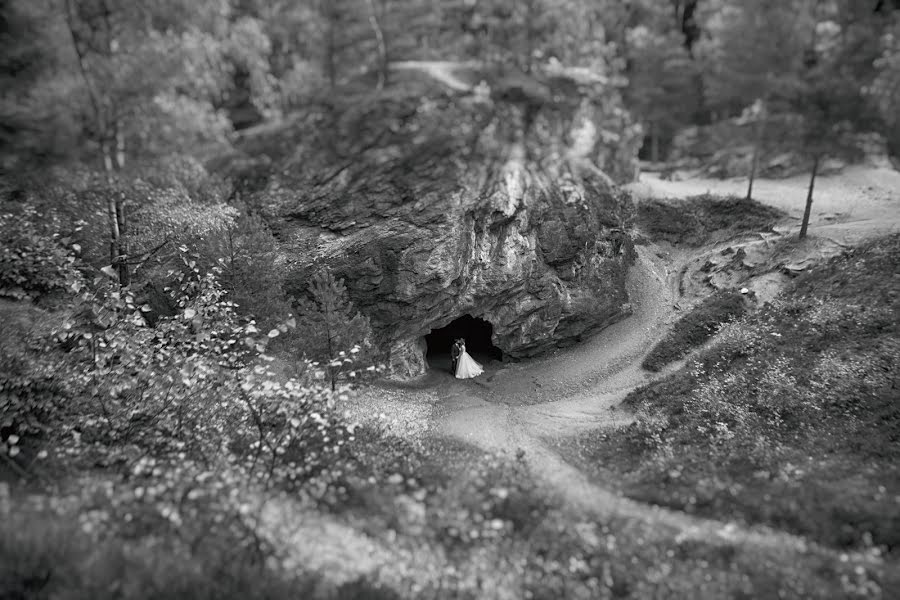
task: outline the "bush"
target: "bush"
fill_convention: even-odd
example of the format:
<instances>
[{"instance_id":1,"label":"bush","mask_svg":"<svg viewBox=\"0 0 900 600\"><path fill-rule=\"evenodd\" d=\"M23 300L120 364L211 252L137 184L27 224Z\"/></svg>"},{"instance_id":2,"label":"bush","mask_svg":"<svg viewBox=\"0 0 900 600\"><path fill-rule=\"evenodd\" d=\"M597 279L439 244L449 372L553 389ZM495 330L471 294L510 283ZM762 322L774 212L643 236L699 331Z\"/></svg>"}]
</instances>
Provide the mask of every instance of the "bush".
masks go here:
<instances>
[{"instance_id":1,"label":"bush","mask_svg":"<svg viewBox=\"0 0 900 600\"><path fill-rule=\"evenodd\" d=\"M685 356L692 350L700 346L713 336L722 324L743 314L746 308L743 296L736 292L720 291L705 299L696 307L676 322L672 329L650 352L642 362L643 368L652 371L658 371L666 365Z\"/></svg>"},{"instance_id":2,"label":"bush","mask_svg":"<svg viewBox=\"0 0 900 600\"><path fill-rule=\"evenodd\" d=\"M50 425L59 417L59 410L68 395L64 383L58 379L57 363L42 353L45 346L32 330L30 322L48 318L44 312L30 305L0 301L0 455L7 454L13 459L26 447L29 439L42 436Z\"/></svg>"},{"instance_id":3,"label":"bush","mask_svg":"<svg viewBox=\"0 0 900 600\"><path fill-rule=\"evenodd\" d=\"M74 254L69 239L62 236L52 216L41 219L33 209L27 209L20 214L0 213L0 298L19 300L27 298L37 298L44 295L65 290L69 284L69 280L76 275Z\"/></svg>"}]
</instances>

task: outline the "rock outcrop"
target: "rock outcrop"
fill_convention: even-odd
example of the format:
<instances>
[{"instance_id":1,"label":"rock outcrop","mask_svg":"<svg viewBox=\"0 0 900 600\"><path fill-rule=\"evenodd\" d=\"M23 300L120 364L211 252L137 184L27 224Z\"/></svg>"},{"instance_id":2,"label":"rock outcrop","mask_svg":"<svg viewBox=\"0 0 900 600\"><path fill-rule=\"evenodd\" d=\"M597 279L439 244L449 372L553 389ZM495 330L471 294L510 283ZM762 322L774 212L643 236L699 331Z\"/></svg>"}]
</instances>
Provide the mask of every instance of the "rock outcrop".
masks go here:
<instances>
[{"instance_id":1,"label":"rock outcrop","mask_svg":"<svg viewBox=\"0 0 900 600\"><path fill-rule=\"evenodd\" d=\"M272 159L279 169L262 192L282 245L289 292L303 293L310 273L325 265L344 280L353 301L370 319L393 373L410 377L426 370L424 335L467 313L492 323L494 344L509 358L528 357L577 340L630 313L624 280L634 252L626 229L633 207L596 164L598 157L614 157L602 118L610 113L600 103L582 95L561 106L544 98L537 104L527 93L499 100L496 89L453 98L430 87L376 102L362 112L356 107L311 128L307 121L296 125L292 133L280 132L282 146L329 130L337 140L320 140ZM629 174L630 162L609 170ZM352 148L334 148L352 138Z\"/></svg>"}]
</instances>

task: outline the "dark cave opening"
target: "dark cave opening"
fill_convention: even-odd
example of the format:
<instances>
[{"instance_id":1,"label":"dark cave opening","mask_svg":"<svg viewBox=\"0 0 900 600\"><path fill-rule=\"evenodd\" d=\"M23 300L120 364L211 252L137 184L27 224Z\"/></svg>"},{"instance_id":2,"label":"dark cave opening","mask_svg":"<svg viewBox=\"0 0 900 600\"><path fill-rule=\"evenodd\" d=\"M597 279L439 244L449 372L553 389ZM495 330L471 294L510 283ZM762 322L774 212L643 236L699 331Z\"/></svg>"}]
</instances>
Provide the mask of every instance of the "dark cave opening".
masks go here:
<instances>
[{"instance_id":1,"label":"dark cave opening","mask_svg":"<svg viewBox=\"0 0 900 600\"><path fill-rule=\"evenodd\" d=\"M492 339L493 327L490 322L467 314L455 319L446 326L433 330L424 337L427 345L426 358L431 368L438 368L450 371L450 350L455 339L460 338L465 340L466 350L474 359L484 364L493 361L503 361L503 352L493 344Z\"/></svg>"}]
</instances>

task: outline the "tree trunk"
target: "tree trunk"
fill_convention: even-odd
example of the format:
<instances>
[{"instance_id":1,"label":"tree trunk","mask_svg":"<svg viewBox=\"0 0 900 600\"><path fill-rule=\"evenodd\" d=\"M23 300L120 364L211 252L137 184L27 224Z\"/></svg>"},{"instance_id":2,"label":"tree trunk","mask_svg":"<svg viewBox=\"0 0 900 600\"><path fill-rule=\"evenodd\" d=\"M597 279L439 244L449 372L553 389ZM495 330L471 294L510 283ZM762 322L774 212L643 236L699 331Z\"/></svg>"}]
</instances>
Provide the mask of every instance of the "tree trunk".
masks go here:
<instances>
[{"instance_id":1,"label":"tree trunk","mask_svg":"<svg viewBox=\"0 0 900 600\"><path fill-rule=\"evenodd\" d=\"M128 246L125 234L127 230L126 209L125 201L123 192L116 192L115 196L116 208L116 218L118 225L119 236L117 241L118 253L118 272L120 285L123 287L130 285L130 268L128 262Z\"/></svg>"},{"instance_id":2,"label":"tree trunk","mask_svg":"<svg viewBox=\"0 0 900 600\"><path fill-rule=\"evenodd\" d=\"M379 91L383 89L387 83L388 73L388 57L387 48L383 32L378 20L378 15L375 0L368 0L369 10L369 21L374 33L378 50L379 60L377 87Z\"/></svg>"},{"instance_id":3,"label":"tree trunk","mask_svg":"<svg viewBox=\"0 0 900 600\"><path fill-rule=\"evenodd\" d=\"M107 216L110 237L109 244L112 267L117 270L120 285L127 286L130 282L130 274L127 262L127 247L123 238L127 223L124 202L124 195L113 190L115 180L114 173L125 166L125 137L119 122L110 118L111 112L109 97L104 97L91 75L87 54L90 47L78 32L75 23L78 18L78 12L72 0L66 0L64 8L67 26L76 55L80 73L89 97L100 145L101 157L108 187ZM110 19L111 12L109 6L104 0L101 5L106 38L106 51L110 57L115 53L113 34Z\"/></svg>"},{"instance_id":4,"label":"tree trunk","mask_svg":"<svg viewBox=\"0 0 900 600\"><path fill-rule=\"evenodd\" d=\"M130 271L127 261L127 244L124 238L127 225L126 216L126 211L123 193L114 189L115 178L113 174L124 165L125 158L124 151L124 138L119 134L118 126L112 135L107 135L105 140L101 142L101 150L108 188L107 215L110 233L110 255L112 266L117 272L120 286L124 287L130 284Z\"/></svg>"},{"instance_id":5,"label":"tree trunk","mask_svg":"<svg viewBox=\"0 0 900 600\"><path fill-rule=\"evenodd\" d=\"M655 122L651 122L650 126L651 144L651 161L656 164L659 160L659 142L658 129Z\"/></svg>"},{"instance_id":6,"label":"tree trunk","mask_svg":"<svg viewBox=\"0 0 900 600\"><path fill-rule=\"evenodd\" d=\"M110 236L109 243L111 264L114 266L117 264L118 254L119 231L115 197L109 193L107 200L107 217Z\"/></svg>"},{"instance_id":7,"label":"tree trunk","mask_svg":"<svg viewBox=\"0 0 900 600\"><path fill-rule=\"evenodd\" d=\"M532 69L532 64L534 49L534 36L533 25L535 18L535 4L534 0L526 0L525 31L525 53L523 66L525 73L531 73Z\"/></svg>"},{"instance_id":8,"label":"tree trunk","mask_svg":"<svg viewBox=\"0 0 900 600\"><path fill-rule=\"evenodd\" d=\"M754 146L751 169L749 176L748 188L746 196L746 200L751 200L752 198L753 186L756 174L757 169L758 151L758 147Z\"/></svg>"},{"instance_id":9,"label":"tree trunk","mask_svg":"<svg viewBox=\"0 0 900 600\"><path fill-rule=\"evenodd\" d=\"M753 186L758 168L758 164L760 155L763 136L763 132L765 127L765 121L763 120L756 124L756 128L753 151L752 160L747 193L746 197L747 201L752 199Z\"/></svg>"},{"instance_id":10,"label":"tree trunk","mask_svg":"<svg viewBox=\"0 0 900 600\"><path fill-rule=\"evenodd\" d=\"M114 194L118 234L117 247L119 258L118 269L120 285L124 287L130 285L130 269L128 263L127 224L127 216L124 192L118 191ZM119 120L114 122L115 140L115 169L121 171L125 166L126 157L125 150L125 136Z\"/></svg>"},{"instance_id":11,"label":"tree trunk","mask_svg":"<svg viewBox=\"0 0 900 600\"><path fill-rule=\"evenodd\" d=\"M331 364L334 360L334 354L332 330L330 321L331 311L327 304L323 303L323 310L325 314L325 321L328 361L327 367L328 371L331 389L332 391L336 391L336 384L335 380L336 376L334 369Z\"/></svg>"},{"instance_id":12,"label":"tree trunk","mask_svg":"<svg viewBox=\"0 0 900 600\"><path fill-rule=\"evenodd\" d=\"M326 31L325 66L325 70L329 85L329 89L333 91L336 86L337 71L336 64L336 41L335 39L336 17L330 15Z\"/></svg>"},{"instance_id":13,"label":"tree trunk","mask_svg":"<svg viewBox=\"0 0 900 600\"><path fill-rule=\"evenodd\" d=\"M803 218L799 235L799 239L804 239L807 235L808 226L812 207L815 181L819 164L819 157L817 154L814 159L810 181Z\"/></svg>"},{"instance_id":14,"label":"tree trunk","mask_svg":"<svg viewBox=\"0 0 900 600\"><path fill-rule=\"evenodd\" d=\"M116 121L115 126L116 154L116 167L120 170L124 169L126 160L126 154L125 135L120 121Z\"/></svg>"}]
</instances>

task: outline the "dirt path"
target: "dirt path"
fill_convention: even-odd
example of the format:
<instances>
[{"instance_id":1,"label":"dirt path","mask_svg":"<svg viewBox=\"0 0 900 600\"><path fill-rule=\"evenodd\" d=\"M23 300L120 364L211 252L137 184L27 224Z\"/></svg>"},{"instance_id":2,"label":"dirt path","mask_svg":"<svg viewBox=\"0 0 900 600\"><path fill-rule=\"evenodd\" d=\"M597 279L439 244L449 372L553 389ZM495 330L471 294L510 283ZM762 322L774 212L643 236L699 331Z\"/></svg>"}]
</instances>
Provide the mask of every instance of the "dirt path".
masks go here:
<instances>
[{"instance_id":1,"label":"dirt path","mask_svg":"<svg viewBox=\"0 0 900 600\"><path fill-rule=\"evenodd\" d=\"M630 420L630 416L614 408L623 395L650 378L639 366L640 358L663 333L674 316L677 291L674 287L674 271L668 269L650 247L638 247L638 262L629 274L628 285L629 297L635 299L631 316L613 325L583 344L546 358L508 366L481 382L456 380L448 374L438 381L442 403L449 412L439 425L442 431L486 448L516 451L517 445L535 447L531 440L541 436L570 434L580 429L625 423Z\"/></svg>"},{"instance_id":2,"label":"dirt path","mask_svg":"<svg viewBox=\"0 0 900 600\"><path fill-rule=\"evenodd\" d=\"M645 540L674 539L697 542L712 547L739 548L789 560L812 546L800 537L763 527L740 527L733 523L701 518L631 500L590 481L587 476L553 451L549 441L591 428L620 426L629 423L634 415L616 407L628 392L652 378L639 367L640 360L676 316L678 269L666 269L651 246L639 248L639 260L628 281L629 291L635 300L633 316L605 330L579 348L571 349L552 357L502 370L487 383L454 380L448 375L442 377L441 404L448 410L437 426L438 431L484 449L514 454L522 451L537 478L563 498L573 509L600 519L626 519Z\"/></svg>"}]
</instances>

